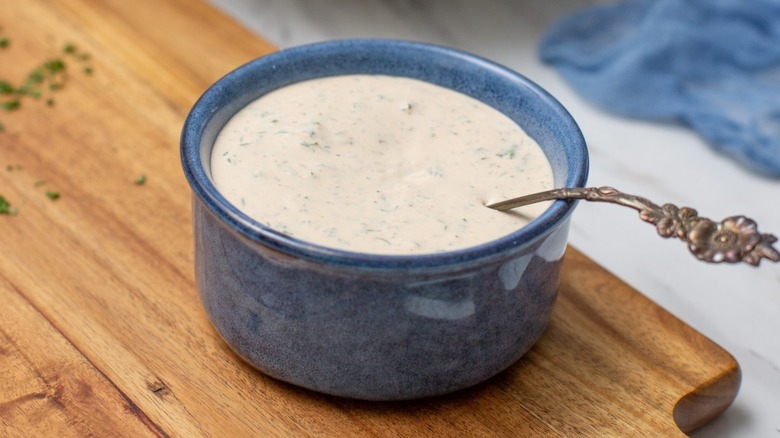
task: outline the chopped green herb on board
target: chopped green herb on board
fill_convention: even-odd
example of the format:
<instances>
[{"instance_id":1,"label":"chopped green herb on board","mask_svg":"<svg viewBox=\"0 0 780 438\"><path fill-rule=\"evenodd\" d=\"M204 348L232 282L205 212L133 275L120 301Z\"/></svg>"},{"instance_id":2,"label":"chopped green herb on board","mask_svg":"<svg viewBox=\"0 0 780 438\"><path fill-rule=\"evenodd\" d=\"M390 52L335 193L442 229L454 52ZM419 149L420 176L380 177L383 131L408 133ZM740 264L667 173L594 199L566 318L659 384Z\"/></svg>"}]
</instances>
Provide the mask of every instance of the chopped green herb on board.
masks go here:
<instances>
[{"instance_id":1,"label":"chopped green herb on board","mask_svg":"<svg viewBox=\"0 0 780 438\"><path fill-rule=\"evenodd\" d=\"M14 99L12 100L11 100L0 103L0 108L1 108L6 111L12 111L18 109L21 105L20 101L18 99Z\"/></svg>"},{"instance_id":2,"label":"chopped green herb on board","mask_svg":"<svg viewBox=\"0 0 780 438\"><path fill-rule=\"evenodd\" d=\"M18 209L11 207L11 206L10 202L6 200L3 196L0 196L0 215L14 215L18 214Z\"/></svg>"},{"instance_id":3,"label":"chopped green herb on board","mask_svg":"<svg viewBox=\"0 0 780 438\"><path fill-rule=\"evenodd\" d=\"M73 44L66 44L62 50L62 54L58 56L53 56L41 62L27 74L20 85L0 78L0 111L17 111L26 105L25 101L30 99L41 100L46 106L51 107L55 106L54 93L63 89L69 78L69 70L68 65L74 63L86 75L90 75L94 72L89 62L91 57L88 53L81 51ZM0 196L0 214L17 214L18 210L11 207L8 201ZM10 45L10 39L0 32L0 49L7 49ZM60 198L60 193L55 191L45 191L45 196L53 201ZM9 172L22 169L21 165L7 165L5 169ZM6 131L6 125L0 120L0 133ZM35 188L46 184L41 180L34 183Z\"/></svg>"},{"instance_id":4,"label":"chopped green herb on board","mask_svg":"<svg viewBox=\"0 0 780 438\"><path fill-rule=\"evenodd\" d=\"M23 82L17 86L5 80L0 80L0 109L7 111L15 111L21 108L25 98L39 99L45 97L44 103L49 107L56 105L52 94L64 88L68 78L68 62L71 60L81 65L83 73L88 76L93 74L93 67L86 63L92 58L88 53L82 52L73 44L66 44L62 51L64 55L46 60L30 71ZM8 48L10 41L7 37L0 37L0 49Z\"/></svg>"},{"instance_id":5,"label":"chopped green herb on board","mask_svg":"<svg viewBox=\"0 0 780 438\"><path fill-rule=\"evenodd\" d=\"M89 75L93 74L93 67L90 65L86 65L87 61L91 61L91 56L89 53L80 51L78 49L75 45L71 44L66 44L63 48L63 53L73 58L78 62L84 64L83 70L84 74Z\"/></svg>"},{"instance_id":6,"label":"chopped green herb on board","mask_svg":"<svg viewBox=\"0 0 780 438\"><path fill-rule=\"evenodd\" d=\"M147 179L146 175L145 174L141 174L134 180L134 184L140 186L145 184Z\"/></svg>"}]
</instances>

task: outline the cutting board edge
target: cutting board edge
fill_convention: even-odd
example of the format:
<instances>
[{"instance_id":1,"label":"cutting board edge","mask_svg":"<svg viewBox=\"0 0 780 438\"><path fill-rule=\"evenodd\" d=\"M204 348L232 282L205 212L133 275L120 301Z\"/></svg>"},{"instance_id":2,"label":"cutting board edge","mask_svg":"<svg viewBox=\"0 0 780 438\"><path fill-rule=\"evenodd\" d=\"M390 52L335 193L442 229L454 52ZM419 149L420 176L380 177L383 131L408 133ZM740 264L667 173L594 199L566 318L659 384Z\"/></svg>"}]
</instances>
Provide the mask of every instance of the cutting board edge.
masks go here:
<instances>
[{"instance_id":1,"label":"cutting board edge","mask_svg":"<svg viewBox=\"0 0 780 438\"><path fill-rule=\"evenodd\" d=\"M577 247L569 243L565 255L565 261L581 266L586 265L584 269L600 271L600 276L612 278L616 286L629 289L634 293L633 297L659 310L665 317L667 327L674 327L682 338L697 339L691 345L697 345L695 349L701 352L708 350L716 358L708 375L700 376L706 378L691 383L691 387L685 389L671 408L670 414L675 425L683 432L688 434L708 424L735 402L741 385L742 374L740 365L734 356L722 346L698 330L608 269L589 257Z\"/></svg>"},{"instance_id":2,"label":"cutting board edge","mask_svg":"<svg viewBox=\"0 0 780 438\"><path fill-rule=\"evenodd\" d=\"M694 388L677 401L673 410L673 417L676 424L684 433L688 434L708 424L732 405L738 395L742 379L742 373L740 365L732 355L725 350L723 350L729 357L732 362L728 368L702 385ZM715 345L720 346L712 340Z\"/></svg>"}]
</instances>

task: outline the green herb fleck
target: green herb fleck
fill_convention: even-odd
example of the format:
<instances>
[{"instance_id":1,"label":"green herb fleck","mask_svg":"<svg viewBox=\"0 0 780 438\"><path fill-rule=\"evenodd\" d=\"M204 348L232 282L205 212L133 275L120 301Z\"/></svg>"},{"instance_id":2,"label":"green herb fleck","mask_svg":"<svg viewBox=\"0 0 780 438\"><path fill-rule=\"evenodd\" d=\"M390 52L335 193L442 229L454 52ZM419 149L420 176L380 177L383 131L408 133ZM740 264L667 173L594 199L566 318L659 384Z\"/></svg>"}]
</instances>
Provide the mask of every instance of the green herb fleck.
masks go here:
<instances>
[{"instance_id":1,"label":"green herb fleck","mask_svg":"<svg viewBox=\"0 0 780 438\"><path fill-rule=\"evenodd\" d=\"M5 215L15 215L18 213L18 209L11 207L11 206L10 202L6 200L3 196L0 196L0 214Z\"/></svg>"},{"instance_id":2,"label":"green herb fleck","mask_svg":"<svg viewBox=\"0 0 780 438\"><path fill-rule=\"evenodd\" d=\"M4 95L13 94L16 90L9 82L5 81L0 81L0 94L6 94Z\"/></svg>"},{"instance_id":3,"label":"green herb fleck","mask_svg":"<svg viewBox=\"0 0 780 438\"><path fill-rule=\"evenodd\" d=\"M513 159L515 156L518 148L518 144L513 144L509 149L503 152L495 154L499 157Z\"/></svg>"},{"instance_id":4,"label":"green herb fleck","mask_svg":"<svg viewBox=\"0 0 780 438\"><path fill-rule=\"evenodd\" d=\"M12 111L18 109L21 105L19 100L18 99L14 99L12 100L0 103L0 108L1 108L6 111Z\"/></svg>"},{"instance_id":5,"label":"green herb fleck","mask_svg":"<svg viewBox=\"0 0 780 438\"><path fill-rule=\"evenodd\" d=\"M45 195L51 200L56 200L60 198L60 193L55 191L45 191Z\"/></svg>"},{"instance_id":6,"label":"green herb fleck","mask_svg":"<svg viewBox=\"0 0 780 438\"><path fill-rule=\"evenodd\" d=\"M55 74L64 70L66 65L62 59L56 58L58 59L53 59L45 62L43 66L50 74Z\"/></svg>"},{"instance_id":7,"label":"green herb fleck","mask_svg":"<svg viewBox=\"0 0 780 438\"><path fill-rule=\"evenodd\" d=\"M78 62L85 63L91 59L91 54L84 52L80 52L75 45L71 44L64 45L63 52L66 54L75 58ZM93 72L93 68L90 66L84 66L83 72L87 75L91 75Z\"/></svg>"},{"instance_id":8,"label":"green herb fleck","mask_svg":"<svg viewBox=\"0 0 780 438\"><path fill-rule=\"evenodd\" d=\"M141 174L134 180L134 184L140 186L145 184L147 179L146 175L145 174Z\"/></svg>"},{"instance_id":9,"label":"green herb fleck","mask_svg":"<svg viewBox=\"0 0 780 438\"><path fill-rule=\"evenodd\" d=\"M10 44L10 39L7 37L0 37L0 48L7 48Z\"/></svg>"},{"instance_id":10,"label":"green herb fleck","mask_svg":"<svg viewBox=\"0 0 780 438\"><path fill-rule=\"evenodd\" d=\"M8 96L7 100L0 102L0 110L11 111L21 108L23 97L29 97L37 99L44 97L46 106L54 106L55 100L49 95L63 88L68 78L66 58L56 57L44 61L31 71L20 86L16 87L7 81L0 81L0 95ZM91 75L93 71L92 67L85 64L91 58L88 53L80 52L74 44L66 44L62 50L65 54L83 65L83 72L87 75ZM0 48L9 46L8 37L0 37Z\"/></svg>"}]
</instances>

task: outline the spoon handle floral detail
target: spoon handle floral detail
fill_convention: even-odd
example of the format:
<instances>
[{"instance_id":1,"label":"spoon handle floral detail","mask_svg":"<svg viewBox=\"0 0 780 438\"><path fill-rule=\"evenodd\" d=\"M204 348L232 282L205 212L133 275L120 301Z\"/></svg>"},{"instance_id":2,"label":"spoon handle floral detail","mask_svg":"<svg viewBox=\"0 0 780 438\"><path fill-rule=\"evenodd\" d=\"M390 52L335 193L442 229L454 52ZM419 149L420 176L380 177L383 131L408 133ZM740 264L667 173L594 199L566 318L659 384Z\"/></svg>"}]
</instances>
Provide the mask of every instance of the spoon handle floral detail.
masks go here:
<instances>
[{"instance_id":1,"label":"spoon handle floral detail","mask_svg":"<svg viewBox=\"0 0 780 438\"><path fill-rule=\"evenodd\" d=\"M756 222L744 216L732 216L718 222L699 216L695 209L667 204L660 206L642 197L623 193L612 187L591 187L589 188L563 188L537 193L487 205L490 208L503 211L542 201L568 199L580 199L588 201L607 202L626 206L637 210L641 219L656 226L658 234L665 238L676 237L687 243L692 254L701 260L714 263L733 263L744 262L757 267L764 258L774 262L780 261L780 252L772 245L778 240L776 236L766 233L759 233Z\"/></svg>"}]
</instances>

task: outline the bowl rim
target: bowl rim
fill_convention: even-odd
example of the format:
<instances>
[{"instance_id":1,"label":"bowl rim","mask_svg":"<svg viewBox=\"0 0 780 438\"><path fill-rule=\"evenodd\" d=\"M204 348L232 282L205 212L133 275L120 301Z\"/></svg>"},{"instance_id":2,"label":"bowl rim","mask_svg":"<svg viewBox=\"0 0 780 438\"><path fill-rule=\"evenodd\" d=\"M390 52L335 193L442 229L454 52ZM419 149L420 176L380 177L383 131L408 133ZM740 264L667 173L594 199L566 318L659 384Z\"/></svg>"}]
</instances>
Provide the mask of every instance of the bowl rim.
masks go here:
<instances>
[{"instance_id":1,"label":"bowl rim","mask_svg":"<svg viewBox=\"0 0 780 438\"><path fill-rule=\"evenodd\" d=\"M362 270L416 270L446 269L456 265L478 264L521 250L531 243L555 230L571 215L577 201L555 201L539 216L526 225L511 233L500 238L470 247L443 252L414 254L382 254L355 252L324 246L291 237L260 223L241 211L220 194L207 174L202 151L201 136L219 108L214 105L226 94L235 94L233 89L242 76L259 71L272 72L282 63L295 62L303 57L316 56L348 55L357 48L364 50L391 50L396 53L423 54L433 57L443 57L460 62L464 61L530 89L556 116L560 125L571 134L572 140L568 171L564 187L583 187L587 179L589 167L589 158L586 143L580 129L569 112L548 92L521 74L480 56L456 49L428 43L388 39L345 39L307 44L277 51L252 60L231 71L211 85L194 104L183 125L180 142L180 152L183 171L193 193L206 207L208 211L243 237L254 243L290 256L335 267L352 268ZM296 80L274 87L279 88L301 80ZM313 78L324 77L329 75L314 75Z\"/></svg>"}]
</instances>

